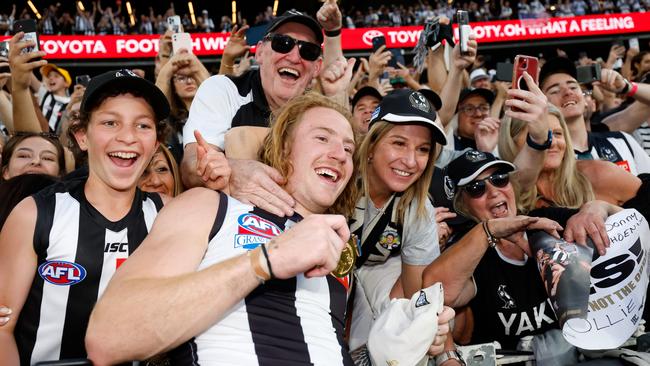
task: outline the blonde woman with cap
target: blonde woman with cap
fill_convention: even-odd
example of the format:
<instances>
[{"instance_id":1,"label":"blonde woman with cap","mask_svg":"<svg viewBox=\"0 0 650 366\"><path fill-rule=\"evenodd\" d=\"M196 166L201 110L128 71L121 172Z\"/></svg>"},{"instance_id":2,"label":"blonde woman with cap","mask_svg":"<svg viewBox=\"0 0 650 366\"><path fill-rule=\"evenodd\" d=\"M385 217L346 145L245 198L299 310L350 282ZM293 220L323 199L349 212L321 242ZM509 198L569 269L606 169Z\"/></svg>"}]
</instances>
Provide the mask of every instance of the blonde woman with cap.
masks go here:
<instances>
[{"instance_id":1,"label":"blonde woman with cap","mask_svg":"<svg viewBox=\"0 0 650 366\"><path fill-rule=\"evenodd\" d=\"M426 98L421 92L403 89L395 91L385 96L371 117L369 130L360 146L360 169L363 189L350 222L350 230L360 238L360 255L356 262L357 290L354 296L350 342L350 350L365 345L373 320L390 301L391 297L410 297L422 288L423 269L440 254L434 208L428 196L428 189L433 172L436 143L443 145L447 142L445 135L437 120L437 110L442 105L438 96Z\"/></svg>"}]
</instances>

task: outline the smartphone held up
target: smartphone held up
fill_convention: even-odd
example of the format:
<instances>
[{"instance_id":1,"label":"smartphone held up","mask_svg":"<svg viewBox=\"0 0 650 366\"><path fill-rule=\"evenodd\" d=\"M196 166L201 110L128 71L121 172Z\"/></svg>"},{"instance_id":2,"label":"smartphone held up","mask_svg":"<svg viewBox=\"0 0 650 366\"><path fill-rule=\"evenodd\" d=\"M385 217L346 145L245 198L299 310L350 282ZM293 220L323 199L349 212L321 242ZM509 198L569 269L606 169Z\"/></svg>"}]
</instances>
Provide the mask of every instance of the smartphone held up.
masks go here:
<instances>
[{"instance_id":1,"label":"smartphone held up","mask_svg":"<svg viewBox=\"0 0 650 366\"><path fill-rule=\"evenodd\" d=\"M520 55L516 55L513 66L512 87L514 89L526 90L530 90L529 86L524 77L524 72L528 73L532 78L534 83L538 85L539 63L538 58L532 56Z\"/></svg>"},{"instance_id":2,"label":"smartphone held up","mask_svg":"<svg viewBox=\"0 0 650 366\"><path fill-rule=\"evenodd\" d=\"M461 55L469 55L469 49L468 45L469 37L471 33L471 27L469 24L469 16L467 11L459 10L456 14L457 21L458 25L459 37L460 49Z\"/></svg>"},{"instance_id":3,"label":"smartphone held up","mask_svg":"<svg viewBox=\"0 0 650 366\"><path fill-rule=\"evenodd\" d=\"M23 49L21 53L24 54L39 51L40 47L39 39L37 31L37 22L33 19L21 19L23 20L18 20L13 23L13 28L16 33L20 32L24 32L22 40L25 41L30 41L34 42L34 46L27 47Z\"/></svg>"},{"instance_id":4,"label":"smartphone held up","mask_svg":"<svg viewBox=\"0 0 650 366\"><path fill-rule=\"evenodd\" d=\"M511 88L514 89L529 91L531 86L524 76L525 72L532 78L532 82L536 85L538 84L539 70L539 61L536 57L524 55L517 55L514 60L512 72L512 84ZM516 112L522 112L522 110L516 107L512 107L512 110Z\"/></svg>"},{"instance_id":5,"label":"smartphone held up","mask_svg":"<svg viewBox=\"0 0 650 366\"><path fill-rule=\"evenodd\" d=\"M174 33L172 36L172 49L174 54L178 53L182 49L184 49L190 53L193 53L193 45L191 35L188 33Z\"/></svg>"}]
</instances>

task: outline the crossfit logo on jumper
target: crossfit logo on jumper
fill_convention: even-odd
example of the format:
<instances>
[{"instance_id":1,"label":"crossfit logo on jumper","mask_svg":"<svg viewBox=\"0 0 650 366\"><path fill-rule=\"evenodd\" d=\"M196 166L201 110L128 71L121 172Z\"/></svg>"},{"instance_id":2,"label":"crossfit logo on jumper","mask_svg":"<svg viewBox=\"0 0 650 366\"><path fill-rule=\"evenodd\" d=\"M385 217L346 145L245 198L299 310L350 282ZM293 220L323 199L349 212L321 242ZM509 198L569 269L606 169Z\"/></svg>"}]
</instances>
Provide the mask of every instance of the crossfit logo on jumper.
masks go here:
<instances>
[{"instance_id":1,"label":"crossfit logo on jumper","mask_svg":"<svg viewBox=\"0 0 650 366\"><path fill-rule=\"evenodd\" d=\"M362 37L362 41L368 46L372 46L372 39L376 37L384 36L384 35L381 31L374 29L372 29L365 32Z\"/></svg>"},{"instance_id":2,"label":"crossfit logo on jumper","mask_svg":"<svg viewBox=\"0 0 650 366\"><path fill-rule=\"evenodd\" d=\"M39 275L45 280L51 284L64 286L73 285L82 281L83 281L86 276L86 272L85 268L78 264L72 262L62 261L47 261L39 266L38 271Z\"/></svg>"},{"instance_id":3,"label":"crossfit logo on jumper","mask_svg":"<svg viewBox=\"0 0 650 366\"><path fill-rule=\"evenodd\" d=\"M235 235L235 240L234 247L237 248L242 247L249 250L255 248L261 244L269 242L274 237L280 234L281 231L277 225L272 222L252 214L244 214L239 216L238 221L238 234Z\"/></svg>"}]
</instances>

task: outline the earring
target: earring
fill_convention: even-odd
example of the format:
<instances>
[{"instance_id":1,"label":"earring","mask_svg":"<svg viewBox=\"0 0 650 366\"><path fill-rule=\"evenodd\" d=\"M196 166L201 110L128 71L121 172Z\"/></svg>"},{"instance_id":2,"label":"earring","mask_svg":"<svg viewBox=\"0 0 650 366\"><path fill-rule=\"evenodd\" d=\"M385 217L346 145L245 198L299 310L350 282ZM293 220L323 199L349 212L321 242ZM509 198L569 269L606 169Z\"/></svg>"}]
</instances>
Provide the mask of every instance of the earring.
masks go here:
<instances>
[{"instance_id":1,"label":"earring","mask_svg":"<svg viewBox=\"0 0 650 366\"><path fill-rule=\"evenodd\" d=\"M367 162L370 163L372 162L372 156L370 156L367 158Z\"/></svg>"}]
</instances>

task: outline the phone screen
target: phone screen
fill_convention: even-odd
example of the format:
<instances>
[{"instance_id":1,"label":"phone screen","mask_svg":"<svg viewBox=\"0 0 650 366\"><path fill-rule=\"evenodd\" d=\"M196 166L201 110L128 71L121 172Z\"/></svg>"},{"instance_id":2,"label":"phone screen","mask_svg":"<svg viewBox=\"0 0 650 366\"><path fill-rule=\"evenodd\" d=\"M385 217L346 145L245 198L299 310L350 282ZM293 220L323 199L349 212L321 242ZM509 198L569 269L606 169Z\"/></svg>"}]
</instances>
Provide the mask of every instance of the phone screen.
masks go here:
<instances>
[{"instance_id":1,"label":"phone screen","mask_svg":"<svg viewBox=\"0 0 650 366\"><path fill-rule=\"evenodd\" d=\"M90 81L90 76L88 75L79 75L81 76L77 76L75 80L76 82L76 84L83 85L81 86L87 87Z\"/></svg>"},{"instance_id":2,"label":"phone screen","mask_svg":"<svg viewBox=\"0 0 650 366\"><path fill-rule=\"evenodd\" d=\"M383 36L377 36L372 39L373 53L377 51L382 45L386 45L385 37Z\"/></svg>"},{"instance_id":3,"label":"phone screen","mask_svg":"<svg viewBox=\"0 0 650 366\"><path fill-rule=\"evenodd\" d=\"M496 76L496 80L501 81L507 82L511 82L512 81L513 69L513 64L509 62L499 62L498 64L497 62Z\"/></svg>"},{"instance_id":4,"label":"phone screen","mask_svg":"<svg viewBox=\"0 0 650 366\"><path fill-rule=\"evenodd\" d=\"M588 84L601 79L601 68L600 64L591 64L593 65L581 66L576 68L577 73L576 78L579 84Z\"/></svg>"},{"instance_id":5,"label":"phone screen","mask_svg":"<svg viewBox=\"0 0 650 366\"><path fill-rule=\"evenodd\" d=\"M405 62L405 61L402 49L400 48L398 49L390 49L391 54L392 54L391 58L388 63L388 66L395 68L399 68L398 63L399 63L404 66Z\"/></svg>"}]
</instances>

